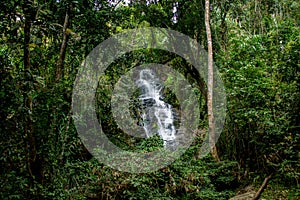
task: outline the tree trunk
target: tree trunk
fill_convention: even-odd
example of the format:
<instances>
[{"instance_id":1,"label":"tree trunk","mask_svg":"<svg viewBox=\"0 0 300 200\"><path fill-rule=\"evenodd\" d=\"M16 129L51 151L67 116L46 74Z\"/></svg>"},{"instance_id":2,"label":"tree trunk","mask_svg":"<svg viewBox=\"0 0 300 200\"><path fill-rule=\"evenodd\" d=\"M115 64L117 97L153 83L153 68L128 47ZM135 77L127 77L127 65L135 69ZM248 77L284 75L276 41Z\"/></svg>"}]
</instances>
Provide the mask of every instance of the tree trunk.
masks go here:
<instances>
[{"instance_id":1,"label":"tree trunk","mask_svg":"<svg viewBox=\"0 0 300 200\"><path fill-rule=\"evenodd\" d=\"M25 17L24 34L24 65L24 69L29 70L30 70L30 53L29 48L30 38L31 24L30 13L25 13L30 11L28 7L31 5L27 5L29 4L25 2L23 8Z\"/></svg>"},{"instance_id":2,"label":"tree trunk","mask_svg":"<svg viewBox=\"0 0 300 200\"><path fill-rule=\"evenodd\" d=\"M24 56L23 60L24 64L24 88L23 92L25 113L24 114L24 135L26 139L26 147L28 155L27 158L27 165L28 171L32 178L32 185L35 180L39 180L41 167L37 161L38 160L37 155L36 138L34 134L33 121L32 122L33 105L32 98L28 95L33 89L32 85L33 83L33 77L30 70L31 70L30 50L29 48L31 33L32 22L35 20L36 12L32 1L28 0L23 2L22 7L25 19L24 24L24 39L23 50Z\"/></svg>"},{"instance_id":3,"label":"tree trunk","mask_svg":"<svg viewBox=\"0 0 300 200\"><path fill-rule=\"evenodd\" d=\"M215 142L215 125L213 109L213 81L214 77L213 70L213 59L212 42L210 26L210 4L209 0L205 0L205 23L207 36L208 52L208 78L207 85L208 91L207 100L208 112L209 132L209 141L212 155L215 160L220 161L216 147L214 144Z\"/></svg>"},{"instance_id":4,"label":"tree trunk","mask_svg":"<svg viewBox=\"0 0 300 200\"><path fill-rule=\"evenodd\" d=\"M61 78L63 74L63 70L64 66L63 65L65 57L67 45L68 37L68 31L67 31L69 23L69 18L70 8L67 8L64 21L63 30L63 37L61 47L60 49L60 53L56 68L55 78L55 82L59 81Z\"/></svg>"}]
</instances>

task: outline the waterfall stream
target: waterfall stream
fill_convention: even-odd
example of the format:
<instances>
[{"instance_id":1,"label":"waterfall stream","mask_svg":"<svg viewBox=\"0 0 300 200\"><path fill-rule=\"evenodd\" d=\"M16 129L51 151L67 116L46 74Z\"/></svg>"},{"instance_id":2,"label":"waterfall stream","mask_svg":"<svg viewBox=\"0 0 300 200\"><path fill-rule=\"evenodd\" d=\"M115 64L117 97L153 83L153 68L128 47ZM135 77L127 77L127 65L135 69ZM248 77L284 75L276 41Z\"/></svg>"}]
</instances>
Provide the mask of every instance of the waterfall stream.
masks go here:
<instances>
[{"instance_id":1,"label":"waterfall stream","mask_svg":"<svg viewBox=\"0 0 300 200\"><path fill-rule=\"evenodd\" d=\"M165 149L176 150L177 146L176 137L176 129L174 125L174 120L173 109L171 105L163 101L162 91L164 87L160 82L153 71L149 69L142 69L139 74L139 78L136 82L140 90L140 94L139 99L142 105L142 111L140 116L143 123L141 123L147 137L148 138L152 136L157 133L162 138Z\"/></svg>"}]
</instances>

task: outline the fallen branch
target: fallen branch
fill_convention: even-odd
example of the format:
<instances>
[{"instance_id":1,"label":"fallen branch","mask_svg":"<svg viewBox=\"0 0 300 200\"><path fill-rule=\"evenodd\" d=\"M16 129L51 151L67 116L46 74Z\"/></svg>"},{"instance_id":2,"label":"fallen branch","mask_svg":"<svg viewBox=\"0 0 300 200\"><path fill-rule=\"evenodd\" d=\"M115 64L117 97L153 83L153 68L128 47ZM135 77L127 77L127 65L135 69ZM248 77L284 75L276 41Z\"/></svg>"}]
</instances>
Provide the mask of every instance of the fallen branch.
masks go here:
<instances>
[{"instance_id":1,"label":"fallen branch","mask_svg":"<svg viewBox=\"0 0 300 200\"><path fill-rule=\"evenodd\" d=\"M261 186L258 191L257 191L255 195L252 199L253 200L258 200L266 186L267 186L268 181L272 178L272 174L270 175L264 179L264 180Z\"/></svg>"}]
</instances>

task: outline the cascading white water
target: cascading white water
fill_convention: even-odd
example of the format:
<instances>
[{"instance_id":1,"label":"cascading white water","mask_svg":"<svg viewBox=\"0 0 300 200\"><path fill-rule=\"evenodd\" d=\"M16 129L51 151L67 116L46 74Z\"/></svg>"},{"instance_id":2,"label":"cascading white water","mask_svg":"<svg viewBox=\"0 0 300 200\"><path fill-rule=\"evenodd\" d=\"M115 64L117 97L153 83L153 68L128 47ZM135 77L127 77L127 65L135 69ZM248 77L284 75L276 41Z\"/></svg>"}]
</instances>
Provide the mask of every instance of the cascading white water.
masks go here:
<instances>
[{"instance_id":1,"label":"cascading white water","mask_svg":"<svg viewBox=\"0 0 300 200\"><path fill-rule=\"evenodd\" d=\"M139 99L141 102L143 107L143 111L141 115L143 129L145 130L146 135L148 138L152 136L157 132L164 142L164 147L171 150L176 150L177 146L176 137L176 130L174 124L174 119L172 106L162 100L163 97L161 93L163 88L159 81L156 77L153 71L149 69L142 69L139 74L139 78L136 82L140 90L140 94Z\"/></svg>"}]
</instances>

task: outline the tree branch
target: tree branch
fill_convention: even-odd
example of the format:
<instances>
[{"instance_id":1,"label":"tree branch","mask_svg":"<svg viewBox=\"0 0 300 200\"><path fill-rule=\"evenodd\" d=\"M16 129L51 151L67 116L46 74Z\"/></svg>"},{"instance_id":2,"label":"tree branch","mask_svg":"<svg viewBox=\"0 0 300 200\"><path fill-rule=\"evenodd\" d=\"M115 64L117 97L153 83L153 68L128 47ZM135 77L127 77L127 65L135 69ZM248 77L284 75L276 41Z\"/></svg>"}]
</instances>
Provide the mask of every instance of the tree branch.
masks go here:
<instances>
[{"instance_id":1,"label":"tree branch","mask_svg":"<svg viewBox=\"0 0 300 200\"><path fill-rule=\"evenodd\" d=\"M264 179L264 180L261 186L255 195L252 199L253 200L258 200L266 186L267 186L268 181L272 178L272 174L270 175Z\"/></svg>"}]
</instances>

